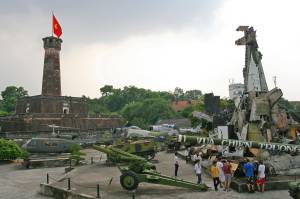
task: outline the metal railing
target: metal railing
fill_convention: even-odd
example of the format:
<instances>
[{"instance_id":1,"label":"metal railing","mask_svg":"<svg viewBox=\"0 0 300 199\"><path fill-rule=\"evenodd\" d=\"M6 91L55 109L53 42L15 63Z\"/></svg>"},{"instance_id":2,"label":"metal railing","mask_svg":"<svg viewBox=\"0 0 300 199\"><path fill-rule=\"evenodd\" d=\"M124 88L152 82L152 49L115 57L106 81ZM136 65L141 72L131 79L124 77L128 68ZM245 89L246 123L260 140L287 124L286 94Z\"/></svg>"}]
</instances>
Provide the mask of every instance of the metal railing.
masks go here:
<instances>
[{"instance_id":1,"label":"metal railing","mask_svg":"<svg viewBox=\"0 0 300 199\"><path fill-rule=\"evenodd\" d=\"M54 181L55 182L62 182L67 180L67 190L70 191L71 191L72 187L72 184L74 187L74 185L78 187L86 188L91 189L96 189L96 198L101 198L100 193L100 184L97 184L93 186L84 185L77 183L73 181L72 181L70 177L61 179L59 180L52 177L51 178L48 172L46 175L46 184L50 184L50 180Z\"/></svg>"}]
</instances>

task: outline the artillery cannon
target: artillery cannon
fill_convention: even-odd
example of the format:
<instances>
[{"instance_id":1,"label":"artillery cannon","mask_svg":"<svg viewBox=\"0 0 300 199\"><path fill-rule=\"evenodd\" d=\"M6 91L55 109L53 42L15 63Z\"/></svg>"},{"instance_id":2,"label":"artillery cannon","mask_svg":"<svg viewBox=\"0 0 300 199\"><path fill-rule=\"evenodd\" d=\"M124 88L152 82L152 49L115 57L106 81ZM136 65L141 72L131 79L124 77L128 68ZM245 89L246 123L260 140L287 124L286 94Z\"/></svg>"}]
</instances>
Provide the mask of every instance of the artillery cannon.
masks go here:
<instances>
[{"instance_id":1,"label":"artillery cannon","mask_svg":"<svg viewBox=\"0 0 300 199\"><path fill-rule=\"evenodd\" d=\"M111 146L107 147L97 146L99 145L93 145L93 148L97 150L107 154L112 161L119 162L128 163L128 168L121 168L118 164L118 168L121 173L120 179L120 183L123 188L127 190L134 190L138 188L139 183L143 182L157 184L173 186L187 188L196 190L201 191L206 191L209 187L204 184L197 184L187 181L174 178L164 175L160 174L156 169L155 165L147 161L146 159L139 156L128 153L117 148Z\"/></svg>"},{"instance_id":2,"label":"artillery cannon","mask_svg":"<svg viewBox=\"0 0 300 199\"><path fill-rule=\"evenodd\" d=\"M289 183L289 192L291 197L295 199L300 199L300 181L295 181L297 182L293 182Z\"/></svg>"}]
</instances>

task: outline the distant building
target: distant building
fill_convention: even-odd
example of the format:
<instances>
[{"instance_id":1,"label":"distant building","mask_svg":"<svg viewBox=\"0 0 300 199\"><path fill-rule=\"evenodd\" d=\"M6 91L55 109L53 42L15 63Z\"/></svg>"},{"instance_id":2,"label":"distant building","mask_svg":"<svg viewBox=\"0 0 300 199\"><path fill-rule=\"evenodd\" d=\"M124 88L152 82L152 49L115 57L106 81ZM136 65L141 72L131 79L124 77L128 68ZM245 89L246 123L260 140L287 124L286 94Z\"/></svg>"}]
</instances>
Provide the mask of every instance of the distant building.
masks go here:
<instances>
[{"instance_id":1,"label":"distant building","mask_svg":"<svg viewBox=\"0 0 300 199\"><path fill-rule=\"evenodd\" d=\"M172 109L177 112L180 111L181 111L188 107L189 105L190 107L190 102L186 100L180 100L178 101L173 101L171 107L172 105Z\"/></svg>"},{"instance_id":2,"label":"distant building","mask_svg":"<svg viewBox=\"0 0 300 199\"><path fill-rule=\"evenodd\" d=\"M173 127L171 126L175 127L174 126L178 128L190 128L191 126L191 121L189 119L183 118L181 119L166 119L157 121L156 125L168 125L168 127Z\"/></svg>"},{"instance_id":3,"label":"distant building","mask_svg":"<svg viewBox=\"0 0 300 199\"><path fill-rule=\"evenodd\" d=\"M232 101L233 100L240 97L240 95L241 97L244 91L244 84L238 83L233 83L229 85L229 97Z\"/></svg>"},{"instance_id":4,"label":"distant building","mask_svg":"<svg viewBox=\"0 0 300 199\"><path fill-rule=\"evenodd\" d=\"M210 115L214 115L219 113L220 111L220 96L214 96L214 94L213 93L209 93L204 95L204 104L205 112Z\"/></svg>"},{"instance_id":5,"label":"distant building","mask_svg":"<svg viewBox=\"0 0 300 199\"><path fill-rule=\"evenodd\" d=\"M238 83L231 83L229 86L229 98L234 101L236 106L238 105L240 101L240 97L241 97L244 91L244 84Z\"/></svg>"}]
</instances>

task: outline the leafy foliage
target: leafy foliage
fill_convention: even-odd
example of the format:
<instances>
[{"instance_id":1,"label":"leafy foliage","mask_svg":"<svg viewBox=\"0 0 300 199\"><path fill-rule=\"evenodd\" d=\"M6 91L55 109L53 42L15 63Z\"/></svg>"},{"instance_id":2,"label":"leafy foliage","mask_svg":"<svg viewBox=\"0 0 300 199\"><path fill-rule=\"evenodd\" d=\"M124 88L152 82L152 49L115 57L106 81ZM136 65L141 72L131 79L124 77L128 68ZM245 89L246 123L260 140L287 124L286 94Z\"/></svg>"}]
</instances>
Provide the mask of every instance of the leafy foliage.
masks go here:
<instances>
[{"instance_id":1,"label":"leafy foliage","mask_svg":"<svg viewBox=\"0 0 300 199\"><path fill-rule=\"evenodd\" d=\"M113 93L113 86L111 85L105 85L104 87L100 88L100 91L103 96L107 96Z\"/></svg>"},{"instance_id":2,"label":"leafy foliage","mask_svg":"<svg viewBox=\"0 0 300 199\"><path fill-rule=\"evenodd\" d=\"M186 91L184 95L186 99L191 100L195 100L199 99L202 95L202 91L200 90L188 90L190 91Z\"/></svg>"},{"instance_id":3,"label":"leafy foliage","mask_svg":"<svg viewBox=\"0 0 300 199\"><path fill-rule=\"evenodd\" d=\"M286 109L286 110L290 110L294 108L293 107L289 102L289 101L282 97L281 97L278 102L279 106L280 106Z\"/></svg>"},{"instance_id":4,"label":"leafy foliage","mask_svg":"<svg viewBox=\"0 0 300 199\"><path fill-rule=\"evenodd\" d=\"M172 109L170 105L166 100L159 98L151 98L145 100L141 102L137 102L126 105L121 112L123 117L129 121L129 125L135 125L145 129L147 129L150 124L154 124L157 120L161 119L174 118L176 115L174 111Z\"/></svg>"},{"instance_id":5,"label":"leafy foliage","mask_svg":"<svg viewBox=\"0 0 300 199\"><path fill-rule=\"evenodd\" d=\"M93 115L104 114L112 115L117 114L123 114L121 113L127 114L125 117L129 122L141 127L142 126L146 126L151 121L147 118L138 118L137 116L141 115L141 113L136 113L137 110L142 103L143 107L146 100L153 99L160 99L164 101L168 104L174 99L174 95L172 93L164 92L158 92L132 86L127 86L122 89L118 89L112 88L114 87L110 85L106 85L99 89L103 97L96 99L91 99L87 98L89 109L89 113ZM124 113L122 110L126 107L126 111ZM156 113L158 116L158 109L156 109ZM157 116L153 118L159 118ZM130 116L135 115L136 117ZM153 121L153 119L150 120Z\"/></svg>"},{"instance_id":6,"label":"leafy foliage","mask_svg":"<svg viewBox=\"0 0 300 199\"><path fill-rule=\"evenodd\" d=\"M100 114L120 114L128 121L128 125L135 125L146 129L150 124L154 124L158 119L171 119L181 117L191 119L194 127L201 122L196 120L198 119L192 118L192 112L197 111L204 112L204 97L201 90L189 90L185 92L182 88L176 87L173 93L169 92L158 92L132 86L127 86L122 89L116 89L110 85L106 85L99 89L102 95L99 99L87 99L88 102L90 113L95 115ZM170 106L171 102L177 100L187 100L191 104L181 112L175 113ZM221 99L220 108L223 110L228 108L234 106L232 101L225 99ZM206 127L210 128L208 123Z\"/></svg>"},{"instance_id":7,"label":"leafy foliage","mask_svg":"<svg viewBox=\"0 0 300 199\"><path fill-rule=\"evenodd\" d=\"M224 98L221 98L220 101L220 109L223 110L227 109L228 110L233 110L235 109L235 105L233 100Z\"/></svg>"},{"instance_id":8,"label":"leafy foliage","mask_svg":"<svg viewBox=\"0 0 300 199\"><path fill-rule=\"evenodd\" d=\"M71 147L71 154L70 159L75 160L75 164L77 165L80 163L78 162L85 159L82 156L86 155L84 154L86 153L81 152L81 148L82 149L80 145L76 144L73 144Z\"/></svg>"},{"instance_id":9,"label":"leafy foliage","mask_svg":"<svg viewBox=\"0 0 300 199\"><path fill-rule=\"evenodd\" d=\"M9 113L13 113L15 110L16 100L21 97L28 96L28 92L22 87L11 86L7 86L5 90L1 92L2 99L1 108L3 112Z\"/></svg>"},{"instance_id":10,"label":"leafy foliage","mask_svg":"<svg viewBox=\"0 0 300 199\"><path fill-rule=\"evenodd\" d=\"M174 95L176 99L176 100L181 99L185 98L184 97L184 90L182 88L178 87L177 86L174 90Z\"/></svg>"},{"instance_id":11,"label":"leafy foliage","mask_svg":"<svg viewBox=\"0 0 300 199\"><path fill-rule=\"evenodd\" d=\"M29 157L29 153L21 148L12 140L10 140L0 139L0 160L13 160L19 158L26 159Z\"/></svg>"}]
</instances>

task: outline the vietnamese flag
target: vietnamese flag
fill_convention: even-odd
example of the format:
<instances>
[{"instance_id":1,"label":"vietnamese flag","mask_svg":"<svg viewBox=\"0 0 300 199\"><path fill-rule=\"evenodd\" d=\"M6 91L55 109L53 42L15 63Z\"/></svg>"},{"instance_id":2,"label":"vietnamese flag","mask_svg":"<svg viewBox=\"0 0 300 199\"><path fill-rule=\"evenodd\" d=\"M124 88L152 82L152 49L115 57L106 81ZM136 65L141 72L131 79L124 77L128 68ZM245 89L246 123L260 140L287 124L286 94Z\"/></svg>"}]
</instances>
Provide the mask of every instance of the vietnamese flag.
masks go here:
<instances>
[{"instance_id":1,"label":"vietnamese flag","mask_svg":"<svg viewBox=\"0 0 300 199\"><path fill-rule=\"evenodd\" d=\"M62 29L59 23L54 15L53 16L53 31L55 35L59 38L62 34Z\"/></svg>"}]
</instances>

